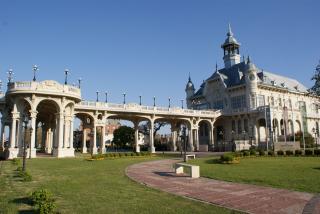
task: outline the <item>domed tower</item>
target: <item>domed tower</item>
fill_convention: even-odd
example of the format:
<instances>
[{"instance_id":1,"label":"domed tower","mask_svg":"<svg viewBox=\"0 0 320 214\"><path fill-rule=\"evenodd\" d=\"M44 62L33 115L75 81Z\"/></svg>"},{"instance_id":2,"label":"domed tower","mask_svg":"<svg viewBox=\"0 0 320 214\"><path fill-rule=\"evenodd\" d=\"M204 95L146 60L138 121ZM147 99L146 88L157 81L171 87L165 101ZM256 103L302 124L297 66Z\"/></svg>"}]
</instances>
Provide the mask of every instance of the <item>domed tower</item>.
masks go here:
<instances>
[{"instance_id":1,"label":"domed tower","mask_svg":"<svg viewBox=\"0 0 320 214\"><path fill-rule=\"evenodd\" d=\"M245 78L247 101L247 107L251 109L252 109L256 108L256 101L257 97L256 97L258 85L258 81L257 70L256 66L251 62L250 57L248 57L247 62L245 68L245 73L244 71Z\"/></svg>"},{"instance_id":2,"label":"domed tower","mask_svg":"<svg viewBox=\"0 0 320 214\"><path fill-rule=\"evenodd\" d=\"M185 90L186 94L186 100L187 106L189 109L192 105L191 97L193 96L195 91L194 84L192 83L190 75L189 74L189 78L187 83L186 86Z\"/></svg>"},{"instance_id":3,"label":"domed tower","mask_svg":"<svg viewBox=\"0 0 320 214\"><path fill-rule=\"evenodd\" d=\"M223 44L222 43L221 47L224 51L224 55L223 60L224 60L225 68L227 69L236 64L240 63L240 55L239 51L240 43L238 43L236 39L233 36L233 35L230 24L229 25L229 30L228 28L227 38Z\"/></svg>"}]
</instances>

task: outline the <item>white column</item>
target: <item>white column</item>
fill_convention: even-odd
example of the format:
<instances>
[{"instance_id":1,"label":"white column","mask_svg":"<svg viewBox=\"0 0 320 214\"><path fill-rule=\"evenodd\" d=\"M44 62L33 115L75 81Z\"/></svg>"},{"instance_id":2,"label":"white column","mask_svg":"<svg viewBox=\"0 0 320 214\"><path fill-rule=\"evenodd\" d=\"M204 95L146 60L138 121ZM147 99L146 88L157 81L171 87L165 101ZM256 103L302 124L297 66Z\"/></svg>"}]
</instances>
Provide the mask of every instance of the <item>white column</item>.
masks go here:
<instances>
[{"instance_id":1,"label":"white column","mask_svg":"<svg viewBox=\"0 0 320 214\"><path fill-rule=\"evenodd\" d=\"M106 136L105 125L102 126L102 132L101 130L102 136L101 149L101 153L104 154L106 153L105 143L106 141Z\"/></svg>"},{"instance_id":2,"label":"white column","mask_svg":"<svg viewBox=\"0 0 320 214\"><path fill-rule=\"evenodd\" d=\"M70 131L69 136L69 145L70 149L74 149L73 144L74 139L73 130L73 125L74 121L73 116L69 122L70 123L69 130Z\"/></svg>"},{"instance_id":3,"label":"white column","mask_svg":"<svg viewBox=\"0 0 320 214\"><path fill-rule=\"evenodd\" d=\"M153 137L154 133L154 120L150 120L150 128L149 133L150 137L149 135L150 139L150 146L149 150L151 153L155 153L154 140L154 135Z\"/></svg>"},{"instance_id":4,"label":"white column","mask_svg":"<svg viewBox=\"0 0 320 214\"><path fill-rule=\"evenodd\" d=\"M0 147L0 150L4 150L4 128L5 126L3 121L2 120L1 125L0 140L0 145L1 143Z\"/></svg>"},{"instance_id":5,"label":"white column","mask_svg":"<svg viewBox=\"0 0 320 214\"><path fill-rule=\"evenodd\" d=\"M193 140L193 133L192 128L190 128L189 133L188 139L189 143L189 149L190 151L194 151Z\"/></svg>"},{"instance_id":6,"label":"white column","mask_svg":"<svg viewBox=\"0 0 320 214\"><path fill-rule=\"evenodd\" d=\"M207 149L209 150L210 152L210 149L214 149L214 128L213 124L211 124L209 136L209 147L212 147Z\"/></svg>"},{"instance_id":7,"label":"white column","mask_svg":"<svg viewBox=\"0 0 320 214\"><path fill-rule=\"evenodd\" d=\"M16 140L16 131L17 117L17 113L13 113L11 126L10 139L10 147L12 150L15 146Z\"/></svg>"},{"instance_id":8,"label":"white column","mask_svg":"<svg viewBox=\"0 0 320 214\"><path fill-rule=\"evenodd\" d=\"M177 129L175 128L171 128L172 130L172 139L173 147L173 151L176 151L177 149L176 141L177 139Z\"/></svg>"},{"instance_id":9,"label":"white column","mask_svg":"<svg viewBox=\"0 0 320 214\"><path fill-rule=\"evenodd\" d=\"M61 149L63 148L64 142L64 117L63 113L60 113L59 116L59 125L58 140L58 148Z\"/></svg>"},{"instance_id":10,"label":"white column","mask_svg":"<svg viewBox=\"0 0 320 214\"><path fill-rule=\"evenodd\" d=\"M199 140L198 133L199 129L194 129L194 137L195 135L194 139L195 137L196 151L199 151Z\"/></svg>"},{"instance_id":11,"label":"white column","mask_svg":"<svg viewBox=\"0 0 320 214\"><path fill-rule=\"evenodd\" d=\"M70 121L69 117L64 117L64 124L63 139L63 148L67 148L69 144L68 134L70 133L69 128L69 119Z\"/></svg>"},{"instance_id":12,"label":"white column","mask_svg":"<svg viewBox=\"0 0 320 214\"><path fill-rule=\"evenodd\" d=\"M139 139L139 134L138 123L137 121L134 125L134 129L135 133L134 131L135 135L135 149L138 154L140 151L140 147L138 143Z\"/></svg>"},{"instance_id":13,"label":"white column","mask_svg":"<svg viewBox=\"0 0 320 214\"><path fill-rule=\"evenodd\" d=\"M96 147L97 139L97 133L96 129L97 129L96 125L94 125L93 130L93 139L92 150L92 154L97 154L97 145Z\"/></svg>"},{"instance_id":14,"label":"white column","mask_svg":"<svg viewBox=\"0 0 320 214\"><path fill-rule=\"evenodd\" d=\"M30 148L31 146L30 151L31 151L30 154L31 159L32 157L36 157L35 141L36 139L36 124L37 112L35 111L31 112L30 111L31 119L31 124L32 130L30 142Z\"/></svg>"},{"instance_id":15,"label":"white column","mask_svg":"<svg viewBox=\"0 0 320 214\"><path fill-rule=\"evenodd\" d=\"M86 137L87 133L86 134L86 130L83 126L83 130L82 143L82 153L87 153L86 141Z\"/></svg>"}]
</instances>

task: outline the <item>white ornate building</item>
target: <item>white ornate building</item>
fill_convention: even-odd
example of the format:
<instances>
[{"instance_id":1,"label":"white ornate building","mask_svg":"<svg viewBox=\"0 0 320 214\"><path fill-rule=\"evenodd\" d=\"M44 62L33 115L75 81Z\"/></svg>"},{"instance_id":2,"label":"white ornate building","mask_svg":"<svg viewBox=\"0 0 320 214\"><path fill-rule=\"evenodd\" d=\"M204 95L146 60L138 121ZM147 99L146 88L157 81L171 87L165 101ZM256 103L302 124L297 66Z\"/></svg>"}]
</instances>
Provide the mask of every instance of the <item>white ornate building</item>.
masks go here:
<instances>
[{"instance_id":1,"label":"white ornate building","mask_svg":"<svg viewBox=\"0 0 320 214\"><path fill-rule=\"evenodd\" d=\"M248 148L250 144L265 147L272 145L273 141L277 147L277 142L284 141L289 142L294 140L294 133L301 131L305 133L308 132L318 137L319 133L319 124L320 116L319 112L320 98L308 92L306 87L294 79L278 75L258 68L249 57L241 60L240 53L240 45L234 36L229 25L226 41L221 46L223 52L224 68L220 69L216 68L213 74L203 82L198 90L195 89L190 77L185 89L188 109L218 109L222 111L222 117L214 123L214 133L216 148L218 150L225 146L226 142L236 142L237 147L242 146ZM207 144L208 134L207 125L204 121L200 126L199 130L204 130L199 134L200 144Z\"/></svg>"}]
</instances>

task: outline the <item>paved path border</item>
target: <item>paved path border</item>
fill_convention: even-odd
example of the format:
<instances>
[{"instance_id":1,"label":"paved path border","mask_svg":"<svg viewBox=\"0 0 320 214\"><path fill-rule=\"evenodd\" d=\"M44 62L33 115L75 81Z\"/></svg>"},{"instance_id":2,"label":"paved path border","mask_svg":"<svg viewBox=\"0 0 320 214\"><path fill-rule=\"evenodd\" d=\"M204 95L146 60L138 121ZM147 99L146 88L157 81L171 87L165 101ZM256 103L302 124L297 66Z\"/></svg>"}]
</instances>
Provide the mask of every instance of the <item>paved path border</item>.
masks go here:
<instances>
[{"instance_id":1,"label":"paved path border","mask_svg":"<svg viewBox=\"0 0 320 214\"><path fill-rule=\"evenodd\" d=\"M320 213L320 207L319 198L310 193L299 192L282 189L245 184L228 182L205 178L193 179L183 175L177 175L174 173L173 164L182 161L175 159L160 160L138 163L127 167L126 171L126 175L133 180L144 185L170 193L200 201L244 212L261 214L266 213L282 213L286 214L299 213L313 214Z\"/></svg>"}]
</instances>

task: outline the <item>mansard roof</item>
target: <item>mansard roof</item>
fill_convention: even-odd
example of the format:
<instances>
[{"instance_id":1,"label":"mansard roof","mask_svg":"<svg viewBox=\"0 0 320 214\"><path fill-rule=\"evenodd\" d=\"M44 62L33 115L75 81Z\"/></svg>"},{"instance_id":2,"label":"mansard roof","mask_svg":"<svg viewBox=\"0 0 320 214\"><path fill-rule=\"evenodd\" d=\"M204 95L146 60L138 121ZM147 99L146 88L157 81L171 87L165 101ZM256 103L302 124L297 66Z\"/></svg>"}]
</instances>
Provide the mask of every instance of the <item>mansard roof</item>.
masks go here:
<instances>
[{"instance_id":1,"label":"mansard roof","mask_svg":"<svg viewBox=\"0 0 320 214\"><path fill-rule=\"evenodd\" d=\"M236 64L229 68L228 69L224 68L216 71L201 85L200 89L195 92L194 97L199 97L203 95L203 90L205 86L206 82L216 79L221 79L227 88L245 84L244 73L247 69L247 62L242 62L237 64ZM288 90L293 91L305 93L307 92L307 88L302 84L296 80L291 78L286 77L269 72L257 68L257 76L259 77L258 84L262 84L267 85L272 87L288 89Z\"/></svg>"}]
</instances>

